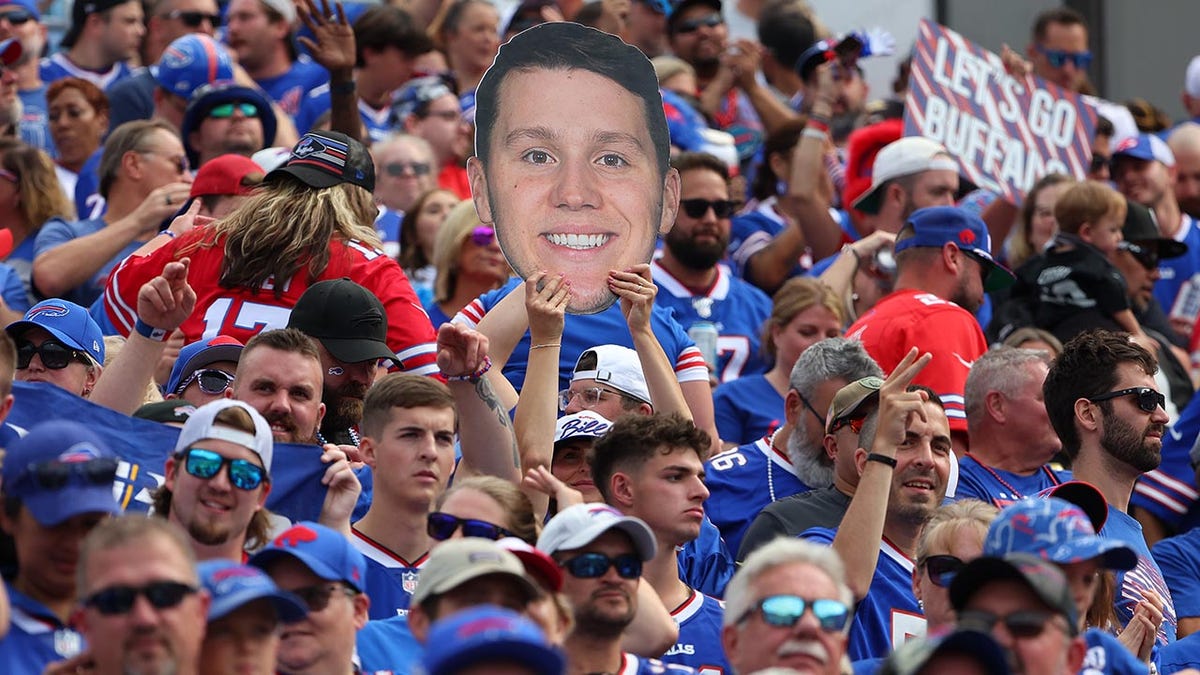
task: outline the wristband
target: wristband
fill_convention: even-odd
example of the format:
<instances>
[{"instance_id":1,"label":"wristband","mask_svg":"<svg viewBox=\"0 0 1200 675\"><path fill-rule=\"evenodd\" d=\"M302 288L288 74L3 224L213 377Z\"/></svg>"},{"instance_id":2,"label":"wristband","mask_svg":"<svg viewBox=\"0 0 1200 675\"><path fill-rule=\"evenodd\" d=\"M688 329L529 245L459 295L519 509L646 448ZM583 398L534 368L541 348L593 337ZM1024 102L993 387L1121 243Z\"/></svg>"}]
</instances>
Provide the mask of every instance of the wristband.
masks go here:
<instances>
[{"instance_id":1,"label":"wristband","mask_svg":"<svg viewBox=\"0 0 1200 675\"><path fill-rule=\"evenodd\" d=\"M533 345L530 346L530 350L548 348L557 347L561 347L561 342L555 342L553 343L549 343Z\"/></svg>"},{"instance_id":2,"label":"wristband","mask_svg":"<svg viewBox=\"0 0 1200 675\"><path fill-rule=\"evenodd\" d=\"M177 234L174 232L167 229L159 232L159 235L165 235L171 238L176 238Z\"/></svg>"},{"instance_id":3,"label":"wristband","mask_svg":"<svg viewBox=\"0 0 1200 675\"><path fill-rule=\"evenodd\" d=\"M356 83L354 79L342 82L331 82L329 86L330 92L332 94L353 94L356 90Z\"/></svg>"},{"instance_id":4,"label":"wristband","mask_svg":"<svg viewBox=\"0 0 1200 675\"><path fill-rule=\"evenodd\" d=\"M828 134L830 130L828 120L818 117L810 115L806 124L805 129L814 129Z\"/></svg>"},{"instance_id":5,"label":"wristband","mask_svg":"<svg viewBox=\"0 0 1200 675\"><path fill-rule=\"evenodd\" d=\"M492 367L492 363L489 357L485 356L483 362L476 371L468 375L464 375L454 376L446 375L447 382L469 382L473 384L478 382Z\"/></svg>"},{"instance_id":6,"label":"wristband","mask_svg":"<svg viewBox=\"0 0 1200 675\"><path fill-rule=\"evenodd\" d=\"M802 132L802 137L813 138L822 141L822 142L828 139L828 135L827 131L811 127L812 126L806 126Z\"/></svg>"},{"instance_id":7,"label":"wristband","mask_svg":"<svg viewBox=\"0 0 1200 675\"><path fill-rule=\"evenodd\" d=\"M855 257L856 263L860 265L862 260L860 255L854 248L851 244L847 243L848 244L844 244L840 252L841 254L849 253Z\"/></svg>"},{"instance_id":8,"label":"wristband","mask_svg":"<svg viewBox=\"0 0 1200 675\"><path fill-rule=\"evenodd\" d=\"M150 326L138 318L135 324L135 330L138 334L151 340L160 342L165 341L168 337L170 332L164 329L156 328Z\"/></svg>"},{"instance_id":9,"label":"wristband","mask_svg":"<svg viewBox=\"0 0 1200 675\"><path fill-rule=\"evenodd\" d=\"M877 462L888 466L894 469L898 464L896 459L879 453L869 453L867 456L866 461L871 462Z\"/></svg>"}]
</instances>

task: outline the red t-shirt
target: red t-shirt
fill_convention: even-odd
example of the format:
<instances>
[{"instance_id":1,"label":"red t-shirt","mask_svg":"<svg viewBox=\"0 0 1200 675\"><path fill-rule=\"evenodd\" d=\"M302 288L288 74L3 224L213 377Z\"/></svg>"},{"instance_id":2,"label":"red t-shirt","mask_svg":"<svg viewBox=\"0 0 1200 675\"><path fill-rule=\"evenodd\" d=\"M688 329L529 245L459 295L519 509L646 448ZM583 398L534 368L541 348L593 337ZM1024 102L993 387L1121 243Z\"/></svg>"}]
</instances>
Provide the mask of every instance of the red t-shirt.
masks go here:
<instances>
[{"instance_id":1,"label":"red t-shirt","mask_svg":"<svg viewBox=\"0 0 1200 675\"><path fill-rule=\"evenodd\" d=\"M281 295L276 297L271 279L258 289L220 287L219 283L224 252L223 237L213 245L194 248L185 255L191 259L188 279L197 296L196 309L180 327L187 343L225 334L244 342L263 330L286 327L291 310L308 286L307 269L302 268L287 282ZM401 370L422 375L437 375L436 354L436 334L399 264L381 251L359 241L335 239L329 243L329 262L317 281L347 277L371 291L382 302L388 317L387 343L402 363ZM128 336L136 321L137 294L142 285L159 274L167 263L185 257L179 252L207 236L203 228L196 228L146 256L128 258L113 270L104 293L104 304L110 320L122 335Z\"/></svg>"},{"instance_id":2,"label":"red t-shirt","mask_svg":"<svg viewBox=\"0 0 1200 675\"><path fill-rule=\"evenodd\" d=\"M847 338L861 340L866 350L885 372L891 373L913 346L933 354L932 360L915 379L913 383L931 387L942 399L952 431L966 431L963 393L968 372L975 359L987 352L987 342L976 318L958 305L923 291L909 289L895 292L882 299L847 330Z\"/></svg>"}]
</instances>

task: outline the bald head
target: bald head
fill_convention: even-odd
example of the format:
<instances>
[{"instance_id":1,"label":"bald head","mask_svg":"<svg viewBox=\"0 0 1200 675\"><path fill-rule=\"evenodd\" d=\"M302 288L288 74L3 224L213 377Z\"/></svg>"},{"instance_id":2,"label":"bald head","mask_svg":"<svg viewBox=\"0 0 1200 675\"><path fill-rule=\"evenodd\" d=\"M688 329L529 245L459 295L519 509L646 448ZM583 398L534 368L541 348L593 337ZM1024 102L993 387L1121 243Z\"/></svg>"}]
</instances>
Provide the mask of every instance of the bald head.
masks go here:
<instances>
[{"instance_id":1,"label":"bald head","mask_svg":"<svg viewBox=\"0 0 1200 675\"><path fill-rule=\"evenodd\" d=\"M1168 138L1167 143L1176 157L1176 174L1173 188L1176 199L1182 211L1194 217L1200 217L1200 124L1187 122L1176 127Z\"/></svg>"}]
</instances>

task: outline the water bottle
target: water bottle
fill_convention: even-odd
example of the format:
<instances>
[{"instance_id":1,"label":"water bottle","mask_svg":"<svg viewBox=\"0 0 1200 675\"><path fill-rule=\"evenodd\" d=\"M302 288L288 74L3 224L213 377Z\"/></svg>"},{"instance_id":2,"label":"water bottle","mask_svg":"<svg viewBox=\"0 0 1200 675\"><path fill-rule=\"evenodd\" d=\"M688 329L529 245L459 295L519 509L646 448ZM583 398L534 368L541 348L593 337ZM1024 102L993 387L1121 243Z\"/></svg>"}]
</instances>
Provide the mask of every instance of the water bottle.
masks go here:
<instances>
[{"instance_id":1,"label":"water bottle","mask_svg":"<svg viewBox=\"0 0 1200 675\"><path fill-rule=\"evenodd\" d=\"M697 321L688 328L687 333L701 353L711 373L715 373L717 366L717 342L719 334L716 324L709 321Z\"/></svg>"}]
</instances>

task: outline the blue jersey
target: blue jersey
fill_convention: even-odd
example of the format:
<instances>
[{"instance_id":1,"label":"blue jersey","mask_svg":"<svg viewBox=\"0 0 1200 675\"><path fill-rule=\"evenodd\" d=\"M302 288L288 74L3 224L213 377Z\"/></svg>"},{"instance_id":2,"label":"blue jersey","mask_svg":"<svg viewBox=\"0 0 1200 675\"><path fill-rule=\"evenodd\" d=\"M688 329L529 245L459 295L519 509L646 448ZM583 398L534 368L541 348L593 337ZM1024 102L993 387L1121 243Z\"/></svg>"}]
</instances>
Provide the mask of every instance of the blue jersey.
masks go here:
<instances>
[{"instance_id":1,"label":"blue jersey","mask_svg":"<svg viewBox=\"0 0 1200 675\"><path fill-rule=\"evenodd\" d=\"M299 111L302 99L306 93L326 84L329 79L329 74L325 69L306 56L301 56L292 65L289 70L281 75L256 81L259 87L288 115L295 118Z\"/></svg>"},{"instance_id":2,"label":"blue jersey","mask_svg":"<svg viewBox=\"0 0 1200 675\"><path fill-rule=\"evenodd\" d=\"M114 84L127 77L131 74L132 70L124 61L118 62L103 72L98 72L82 68L70 61L65 52L57 52L40 61L39 70L40 79L47 84L69 77L75 77L87 80L102 90L106 90Z\"/></svg>"},{"instance_id":3,"label":"blue jersey","mask_svg":"<svg viewBox=\"0 0 1200 675\"><path fill-rule=\"evenodd\" d=\"M849 635L848 657L853 661L883 657L910 638L925 636L926 620L912 591L914 561L884 538L879 545L880 552L874 576L866 595L857 605ZM827 545L832 545L837 528L812 528L801 534L801 538Z\"/></svg>"},{"instance_id":4,"label":"blue jersey","mask_svg":"<svg viewBox=\"0 0 1200 675\"><path fill-rule=\"evenodd\" d=\"M1148 666L1127 649L1116 637L1109 633L1095 628L1089 628L1084 634L1087 649L1083 663L1079 671L1079 675L1147 675Z\"/></svg>"},{"instance_id":5,"label":"blue jersey","mask_svg":"<svg viewBox=\"0 0 1200 675\"><path fill-rule=\"evenodd\" d=\"M407 561L382 546L353 527L351 542L367 559L366 592L371 601L369 616L372 621L407 615L412 595L416 588L420 570L429 557L427 553L412 562Z\"/></svg>"},{"instance_id":6,"label":"blue jersey","mask_svg":"<svg viewBox=\"0 0 1200 675\"><path fill-rule=\"evenodd\" d=\"M77 216L82 220L101 218L106 212L106 199L99 192L99 166L103 151L103 146L89 157L77 175L73 195L67 195L74 198Z\"/></svg>"},{"instance_id":7,"label":"blue jersey","mask_svg":"<svg viewBox=\"0 0 1200 675\"><path fill-rule=\"evenodd\" d=\"M661 675L693 673L698 673L692 668L684 665L665 663L656 659L641 657L628 653L622 653L622 660L620 666L614 675Z\"/></svg>"},{"instance_id":8,"label":"blue jersey","mask_svg":"<svg viewBox=\"0 0 1200 675\"><path fill-rule=\"evenodd\" d=\"M677 643L662 656L661 660L665 663L689 666L701 673L733 673L722 647L721 634L724 611L724 602L693 590L687 600L670 613L679 626L679 637Z\"/></svg>"},{"instance_id":9,"label":"blue jersey","mask_svg":"<svg viewBox=\"0 0 1200 675\"><path fill-rule=\"evenodd\" d=\"M1184 519L1197 501L1198 495L1195 483L1195 473L1191 466L1189 453L1200 431L1200 396L1192 396L1188 404L1180 411L1177 419L1170 423L1162 439L1161 460L1157 468L1142 475L1135 485L1130 504L1146 510L1177 531L1184 531Z\"/></svg>"},{"instance_id":10,"label":"blue jersey","mask_svg":"<svg viewBox=\"0 0 1200 675\"><path fill-rule=\"evenodd\" d=\"M784 399L762 373L745 376L718 386L713 393L715 420L720 437L723 441L740 445L747 444L774 432L784 421Z\"/></svg>"},{"instance_id":11,"label":"blue jersey","mask_svg":"<svg viewBox=\"0 0 1200 675\"><path fill-rule=\"evenodd\" d=\"M726 586L736 570L733 559L719 531L706 514L702 521L699 536L677 549L677 562L680 579L689 586L705 594L718 598L723 598Z\"/></svg>"},{"instance_id":12,"label":"blue jersey","mask_svg":"<svg viewBox=\"0 0 1200 675\"><path fill-rule=\"evenodd\" d=\"M423 308L429 317L431 323L435 329L439 328L442 324L451 322L452 318L445 314L435 300L431 298L429 301L423 304Z\"/></svg>"},{"instance_id":13,"label":"blue jersey","mask_svg":"<svg viewBox=\"0 0 1200 675\"><path fill-rule=\"evenodd\" d=\"M107 93L110 103L109 133L125 122L153 118L155 111L153 93L157 84L153 72L157 65L150 68L141 68L133 72L131 76L115 84Z\"/></svg>"},{"instance_id":14,"label":"blue jersey","mask_svg":"<svg viewBox=\"0 0 1200 675\"><path fill-rule=\"evenodd\" d=\"M585 315L567 314L561 339L560 362L560 389L567 389L577 359L585 350L598 345L615 344L633 348L633 341L618 302L596 314ZM668 359L672 361L678 382L700 381L708 382L708 370L702 355L667 309L657 305L652 309L651 326ZM523 292L523 280L515 276L499 289L486 293L470 303L454 317L454 321L474 328L487 312L509 293L518 288ZM517 390L521 389L527 367L530 338L527 330L504 367L503 373Z\"/></svg>"},{"instance_id":15,"label":"blue jersey","mask_svg":"<svg viewBox=\"0 0 1200 675\"><path fill-rule=\"evenodd\" d=\"M69 223L56 218L47 222L38 233L35 244L35 259L46 252L69 241L98 232L107 225L102 219L79 220ZM59 296L85 307L90 306L103 292L112 269L129 255L142 246L143 242L133 241L128 244L116 256L105 262L89 281Z\"/></svg>"},{"instance_id":16,"label":"blue jersey","mask_svg":"<svg viewBox=\"0 0 1200 675\"><path fill-rule=\"evenodd\" d=\"M19 128L20 139L28 145L42 149L52 157L56 157L56 149L49 132L48 109L46 98L47 85L43 83L34 89L22 90L18 91L18 97L21 101L23 110Z\"/></svg>"},{"instance_id":17,"label":"blue jersey","mask_svg":"<svg viewBox=\"0 0 1200 675\"><path fill-rule=\"evenodd\" d=\"M364 627L357 632L356 639L357 654L362 670L369 673L378 671L398 673L410 673L419 664L424 652L422 645L414 638L405 616L393 616L386 619L368 621Z\"/></svg>"},{"instance_id":18,"label":"blue jersey","mask_svg":"<svg viewBox=\"0 0 1200 675\"><path fill-rule=\"evenodd\" d=\"M404 213L389 209L381 205L379 209L379 214L375 221L375 227L382 243L382 249L389 258L396 258L400 251L399 232ZM412 280L410 276L410 285Z\"/></svg>"},{"instance_id":19,"label":"blue jersey","mask_svg":"<svg viewBox=\"0 0 1200 675\"><path fill-rule=\"evenodd\" d=\"M1174 601L1177 618L1200 617L1200 530L1192 529L1182 534L1161 540L1153 546L1152 555L1160 570Z\"/></svg>"},{"instance_id":20,"label":"blue jersey","mask_svg":"<svg viewBox=\"0 0 1200 675\"><path fill-rule=\"evenodd\" d=\"M1108 518L1099 535L1126 543L1138 554L1138 564L1133 570L1116 572L1116 610L1122 626L1128 624L1138 603L1144 598L1142 590L1153 589L1163 600L1163 621L1158 631L1157 642L1160 646L1175 641L1177 620L1172 596L1160 570L1146 544L1140 523L1130 516L1109 504Z\"/></svg>"},{"instance_id":21,"label":"blue jersey","mask_svg":"<svg viewBox=\"0 0 1200 675\"><path fill-rule=\"evenodd\" d=\"M32 272L32 263L35 250L36 232L26 237L19 245L18 244L4 261L8 265L13 268L24 286L30 305L36 304L36 298L33 292L31 276Z\"/></svg>"},{"instance_id":22,"label":"blue jersey","mask_svg":"<svg viewBox=\"0 0 1200 675\"><path fill-rule=\"evenodd\" d=\"M8 633L0 643L0 672L16 674L29 673L41 673L48 664L75 656L84 648L84 642L81 635L63 623L45 606L15 590L12 585L6 583L12 609L11 626Z\"/></svg>"},{"instance_id":23,"label":"blue jersey","mask_svg":"<svg viewBox=\"0 0 1200 675\"><path fill-rule=\"evenodd\" d=\"M718 454L707 461L705 483L711 494L704 504L707 516L720 531L729 550L738 551L747 528L762 509L779 499L811 490L797 475L793 465L787 455L772 446L769 438L762 438L754 442Z\"/></svg>"},{"instance_id":24,"label":"blue jersey","mask_svg":"<svg viewBox=\"0 0 1200 675\"><path fill-rule=\"evenodd\" d=\"M1071 479L1071 473L1065 470L1057 472L1047 466L1043 466L1033 474L1026 476L991 467L984 464L968 452L959 461L959 481L954 499L975 499L990 503L1001 509L1026 497L1034 496Z\"/></svg>"},{"instance_id":25,"label":"blue jersey","mask_svg":"<svg viewBox=\"0 0 1200 675\"><path fill-rule=\"evenodd\" d=\"M1153 294L1163 309L1169 313L1172 308L1176 297L1183 284L1200 271L1200 224L1190 216L1182 213L1182 222L1175 238L1188 246L1187 252L1181 256L1160 260L1159 267L1160 279L1154 283Z\"/></svg>"},{"instance_id":26,"label":"blue jersey","mask_svg":"<svg viewBox=\"0 0 1200 675\"><path fill-rule=\"evenodd\" d=\"M759 289L744 281L733 276L728 267L716 265L717 276L711 288L703 295L696 295L661 266L657 260L651 263L652 278L660 290L654 304L672 309L676 318L685 330L697 322L708 321L716 324L718 333L716 374L719 382L730 382L744 375L766 372L768 365L760 354L762 324L769 318L772 307L771 299Z\"/></svg>"},{"instance_id":27,"label":"blue jersey","mask_svg":"<svg viewBox=\"0 0 1200 675\"><path fill-rule=\"evenodd\" d=\"M31 306L30 301L23 282L15 268L7 263L0 263L0 295L9 309L24 314Z\"/></svg>"},{"instance_id":28,"label":"blue jersey","mask_svg":"<svg viewBox=\"0 0 1200 675\"><path fill-rule=\"evenodd\" d=\"M331 98L329 84L326 82L305 94L295 117L295 124L299 133L303 134L312 129L320 118L331 110ZM395 130L388 124L390 115L390 106L381 109L375 109L359 98L357 103L360 118L368 135L364 142L369 146L384 139Z\"/></svg>"},{"instance_id":29,"label":"blue jersey","mask_svg":"<svg viewBox=\"0 0 1200 675\"><path fill-rule=\"evenodd\" d=\"M732 219L728 255L731 268L740 277L745 277L746 268L751 257L771 243L774 238L788 226L775 209L776 197L771 197L760 202L755 209ZM810 253L806 251L796 262L791 271L790 276L799 276L812 266L813 261Z\"/></svg>"}]
</instances>

